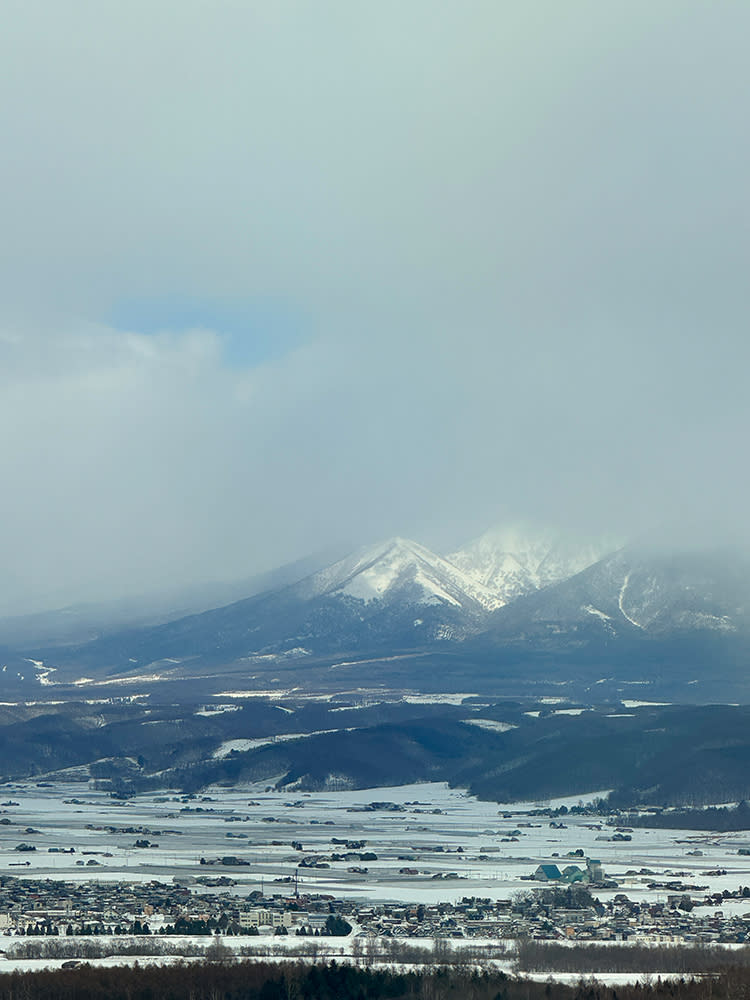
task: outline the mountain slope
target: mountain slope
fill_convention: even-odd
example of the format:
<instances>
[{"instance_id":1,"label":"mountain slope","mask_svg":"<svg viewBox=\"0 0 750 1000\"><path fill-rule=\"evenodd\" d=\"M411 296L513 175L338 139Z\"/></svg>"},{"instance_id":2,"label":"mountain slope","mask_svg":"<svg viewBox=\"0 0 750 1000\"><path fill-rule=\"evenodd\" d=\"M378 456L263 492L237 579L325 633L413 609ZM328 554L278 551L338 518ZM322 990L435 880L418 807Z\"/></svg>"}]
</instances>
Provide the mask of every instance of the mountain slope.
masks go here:
<instances>
[{"instance_id":1,"label":"mountain slope","mask_svg":"<svg viewBox=\"0 0 750 1000\"><path fill-rule=\"evenodd\" d=\"M448 561L415 542L399 538L394 538L359 551L308 578L300 584L299 593L308 597L335 595L353 597L363 601L402 599L410 603L433 605L441 603L463 608L470 612L479 609L490 610L500 606L500 601L492 589L484 585Z\"/></svg>"},{"instance_id":2,"label":"mountain slope","mask_svg":"<svg viewBox=\"0 0 750 1000\"><path fill-rule=\"evenodd\" d=\"M738 700L747 685L750 625L750 558L735 552L696 552L672 556L637 547L621 549L571 577L497 607L498 595L447 560L408 540L393 539L359 551L300 581L223 607L154 627L126 630L86 644L25 652L29 660L44 661L45 677L55 667L51 683L76 681L83 675L147 674L165 680L191 677L194 683L229 672L239 678L270 670L269 680L278 681L282 667L290 683L321 683L328 691L343 675L330 669L339 659L364 664L371 658L381 661L376 679L365 666L360 681L448 690L495 690L513 697L538 685L573 684L583 697L593 683L609 682L615 695L623 684L658 685L660 699ZM536 584L553 563L549 550L534 565ZM405 661L401 654L420 654Z\"/></svg>"},{"instance_id":3,"label":"mountain slope","mask_svg":"<svg viewBox=\"0 0 750 1000\"><path fill-rule=\"evenodd\" d=\"M496 637L552 633L562 636L590 626L603 635L615 636L639 633L653 637L695 631L726 633L750 631L750 558L741 552L722 550L664 553L629 545L605 558L577 575L537 593L523 598L494 614L490 630Z\"/></svg>"},{"instance_id":4,"label":"mountain slope","mask_svg":"<svg viewBox=\"0 0 750 1000\"><path fill-rule=\"evenodd\" d=\"M467 575L474 578L494 594L499 606L505 605L520 597L569 578L590 566L617 547L614 542L605 540L583 543L564 538L552 530L519 525L495 527L447 558Z\"/></svg>"},{"instance_id":5,"label":"mountain slope","mask_svg":"<svg viewBox=\"0 0 750 1000\"><path fill-rule=\"evenodd\" d=\"M475 634L483 628L490 610L498 604L488 589L424 547L403 539L393 539L360 551L296 583L233 604L151 628L128 630L76 648L41 651L44 662L76 664L85 670L134 671L168 660L175 664L190 660L192 669L198 669L198 661L215 664L262 657L301 657L367 651L411 649Z\"/></svg>"},{"instance_id":6,"label":"mountain slope","mask_svg":"<svg viewBox=\"0 0 750 1000\"><path fill-rule=\"evenodd\" d=\"M104 634L135 628L161 624L271 590L275 590L306 577L326 564L335 554L330 551L307 556L269 571L232 582L211 582L99 603L92 602L24 615L0 618L0 644L20 648L31 645L46 645L81 644Z\"/></svg>"}]
</instances>

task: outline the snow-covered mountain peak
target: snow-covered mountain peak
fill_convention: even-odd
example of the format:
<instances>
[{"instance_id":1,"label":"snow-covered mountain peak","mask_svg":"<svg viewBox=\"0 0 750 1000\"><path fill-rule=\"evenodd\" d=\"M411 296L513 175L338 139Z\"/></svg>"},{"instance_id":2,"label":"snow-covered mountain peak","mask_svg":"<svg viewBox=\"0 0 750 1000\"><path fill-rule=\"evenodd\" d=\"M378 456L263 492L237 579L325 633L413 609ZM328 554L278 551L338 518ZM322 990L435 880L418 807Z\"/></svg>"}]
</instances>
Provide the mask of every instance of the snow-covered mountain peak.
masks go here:
<instances>
[{"instance_id":1,"label":"snow-covered mountain peak","mask_svg":"<svg viewBox=\"0 0 750 1000\"><path fill-rule=\"evenodd\" d=\"M395 537L360 550L311 577L308 582L309 596L342 595L368 602L393 598L408 599L413 603L432 604L441 603L469 609L476 605L485 610L492 610L501 604L493 593L474 578L423 546L408 539Z\"/></svg>"},{"instance_id":2,"label":"snow-covered mountain peak","mask_svg":"<svg viewBox=\"0 0 750 1000\"><path fill-rule=\"evenodd\" d=\"M580 543L566 538L548 527L540 528L523 524L495 526L462 549L448 556L449 560L465 573L473 577L484 586L495 593L502 606L521 596L573 576L590 566L617 547L617 543L610 540Z\"/></svg>"}]
</instances>

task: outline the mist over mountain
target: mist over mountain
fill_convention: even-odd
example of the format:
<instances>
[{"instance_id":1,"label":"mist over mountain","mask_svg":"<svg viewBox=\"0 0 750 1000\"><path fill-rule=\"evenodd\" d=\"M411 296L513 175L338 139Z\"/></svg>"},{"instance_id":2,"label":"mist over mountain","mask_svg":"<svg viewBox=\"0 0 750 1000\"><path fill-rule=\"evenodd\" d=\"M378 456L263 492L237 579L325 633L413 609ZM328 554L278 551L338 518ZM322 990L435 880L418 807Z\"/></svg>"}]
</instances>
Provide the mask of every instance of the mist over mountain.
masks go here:
<instances>
[{"instance_id":1,"label":"mist over mountain","mask_svg":"<svg viewBox=\"0 0 750 1000\"><path fill-rule=\"evenodd\" d=\"M549 528L535 528L529 525L516 525L511 527L494 527L448 557L451 562L479 581L495 594L499 604L506 604L518 597L572 576L594 563L618 546L614 540L576 542Z\"/></svg>"},{"instance_id":2,"label":"mist over mountain","mask_svg":"<svg viewBox=\"0 0 750 1000\"><path fill-rule=\"evenodd\" d=\"M491 627L497 635L522 634L528 638L535 632L554 630L556 635L590 626L609 636L638 633L654 636L696 631L750 634L750 554L742 549L697 549L669 553L633 544L608 555L582 571L504 609L496 615Z\"/></svg>"},{"instance_id":3,"label":"mist over mountain","mask_svg":"<svg viewBox=\"0 0 750 1000\"><path fill-rule=\"evenodd\" d=\"M521 793L573 784L565 769L574 760L580 783L623 780L639 744L652 748L637 785L659 758L670 763L660 787L671 788L694 727L706 726L696 765L704 787L743 793L745 712L703 711L712 702L750 702L750 464L743 459L750 420L747 186L750 5L685 4L682 0L537 4L414 0L407 4L87 3L59 0L43 7L16 2L3 11L0 186L3 228L0 304L0 745L11 772L29 774L80 763L119 782L287 777L324 787L342 759L352 783L434 776ZM647 712L632 721L628 703L688 702L700 712ZM223 741L244 740L238 757L221 757ZM556 698L582 716L554 716ZM713 782L715 759L732 780Z\"/></svg>"},{"instance_id":4,"label":"mist over mountain","mask_svg":"<svg viewBox=\"0 0 750 1000\"><path fill-rule=\"evenodd\" d=\"M300 657L355 650L401 649L434 642L458 641L479 630L489 611L503 604L501 594L484 586L476 578L415 542L397 538L361 550L287 586L276 587L229 605L150 628L121 633L56 654L67 662L121 669L170 658L181 660L198 656L231 660L241 657L284 656Z\"/></svg>"},{"instance_id":5,"label":"mist over mountain","mask_svg":"<svg viewBox=\"0 0 750 1000\"><path fill-rule=\"evenodd\" d=\"M259 13L254 4L95 4L58 0L40 18L33 4L12 4L0 40L7 98L0 111L9 156L0 161L5 255L0 274L0 414L3 491L0 497L0 614L17 615L169 592L262 574L317 549L404 536L465 567L456 550L493 522L530 518L583 536L635 537L655 523L708 540L718 525L747 539L748 326L746 193L750 162L745 96L750 90L750 9L667 0L581 5L466 2L414 0L407 5L294 4ZM561 578L557 570L506 540L496 599L505 600ZM198 609L182 600L158 613ZM478 581L492 583L491 556Z\"/></svg>"},{"instance_id":6,"label":"mist over mountain","mask_svg":"<svg viewBox=\"0 0 750 1000\"><path fill-rule=\"evenodd\" d=\"M119 794L166 786L196 790L217 781L269 780L282 788L364 787L410 780L445 779L497 800L615 788L623 801L702 802L718 786L730 795L745 795L748 748L742 734L746 713L710 706L750 700L750 559L741 548L667 550L640 542L609 550L606 540L576 544L547 529L495 528L446 557L401 536L369 545L317 568L304 561L281 570L268 589L232 603L152 625L120 629L114 623L89 641L8 646L1 650L0 687L7 705L0 733L12 757L8 775L54 772L54 766L80 766Z\"/></svg>"},{"instance_id":7,"label":"mist over mountain","mask_svg":"<svg viewBox=\"0 0 750 1000\"><path fill-rule=\"evenodd\" d=\"M535 683L577 683L581 694L600 677L640 684L660 678L674 697L711 700L706 680L711 675L718 691L737 691L750 643L750 558L741 550L696 549L668 554L639 542L608 551L606 540L575 544L549 529L493 529L446 558L408 539L396 538L363 548L304 576L305 561L279 572L270 588L216 608L137 627L119 628L114 623L82 641L51 642L22 640L13 644L17 655L55 667L52 684L86 675L102 678L147 673L165 679L183 677L196 686L229 670L237 680L279 675L280 670L333 691L337 682L336 663L379 662L378 682L469 690L478 686L512 695ZM429 676L428 664L443 664Z\"/></svg>"},{"instance_id":8,"label":"mist over mountain","mask_svg":"<svg viewBox=\"0 0 750 1000\"><path fill-rule=\"evenodd\" d=\"M155 625L180 618L286 585L324 566L339 553L335 550L327 550L323 553L311 554L268 572L232 581L210 581L179 588L140 594L117 600L87 603L19 616L0 617L0 642L15 646L49 644L78 644L98 638L103 633L141 626Z\"/></svg>"}]
</instances>

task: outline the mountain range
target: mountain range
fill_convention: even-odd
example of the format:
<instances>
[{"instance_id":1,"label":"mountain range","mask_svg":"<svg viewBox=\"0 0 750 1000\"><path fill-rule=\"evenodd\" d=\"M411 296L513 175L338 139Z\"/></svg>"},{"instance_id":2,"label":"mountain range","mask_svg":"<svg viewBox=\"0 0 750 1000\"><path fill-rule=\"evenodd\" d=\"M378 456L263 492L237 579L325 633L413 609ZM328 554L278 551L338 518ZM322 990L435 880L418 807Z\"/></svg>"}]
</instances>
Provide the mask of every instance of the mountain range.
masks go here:
<instances>
[{"instance_id":1,"label":"mountain range","mask_svg":"<svg viewBox=\"0 0 750 1000\"><path fill-rule=\"evenodd\" d=\"M14 652L55 667L54 681L159 671L160 676L196 678L230 669L235 676L267 670L329 668L333 662L419 656L450 657L449 673L463 677L471 690L472 671L490 685L509 673L529 681L540 673L560 677L589 663L591 672L628 673L638 664L681 663L686 676L702 669L705 658L729 657L733 678L740 676L746 637L750 632L750 559L740 551L698 550L675 553L642 544L614 547L606 541L576 545L548 530L495 529L444 557L413 541L397 537L365 548L299 577L311 564L299 563L300 573L278 574L270 587L229 604L155 624L110 629L83 641L6 643ZM416 682L406 662L400 668L405 683ZM393 683L396 673L389 668L386 682ZM549 657L555 655L559 662L550 670Z\"/></svg>"},{"instance_id":2,"label":"mountain range","mask_svg":"<svg viewBox=\"0 0 750 1000\"><path fill-rule=\"evenodd\" d=\"M180 662L200 658L213 662L271 657L295 658L345 653L407 649L447 643L459 643L484 631L497 610L556 579L563 579L593 558L593 549L566 552L553 536L526 538L513 553L507 547L510 535L493 532L446 558L415 542L398 537L364 548L292 582L270 588L230 604L158 624L108 632L82 643L48 644L34 651L42 659L111 671L140 669L165 660ZM519 543L523 536L517 531L513 539Z\"/></svg>"},{"instance_id":3,"label":"mountain range","mask_svg":"<svg viewBox=\"0 0 750 1000\"><path fill-rule=\"evenodd\" d=\"M709 795L718 782L728 797L747 794L745 714L710 709L717 703L750 702L750 558L739 549L691 549L675 552L653 544L572 544L549 532L497 529L443 557L408 539L393 538L329 562L314 559L265 578L269 585L232 603L152 623L110 626L94 635L79 627L63 641L6 641L0 649L1 741L5 740L8 776L85 765L93 778L114 782L112 788L201 787L214 781L271 780L302 788L326 787L332 775L354 787L407 780L447 780L469 785L486 797L562 794L616 786L632 801L647 794L686 802ZM685 785L683 761L693 752L695 780ZM670 702L696 705L696 711L669 711Z\"/></svg>"}]
</instances>

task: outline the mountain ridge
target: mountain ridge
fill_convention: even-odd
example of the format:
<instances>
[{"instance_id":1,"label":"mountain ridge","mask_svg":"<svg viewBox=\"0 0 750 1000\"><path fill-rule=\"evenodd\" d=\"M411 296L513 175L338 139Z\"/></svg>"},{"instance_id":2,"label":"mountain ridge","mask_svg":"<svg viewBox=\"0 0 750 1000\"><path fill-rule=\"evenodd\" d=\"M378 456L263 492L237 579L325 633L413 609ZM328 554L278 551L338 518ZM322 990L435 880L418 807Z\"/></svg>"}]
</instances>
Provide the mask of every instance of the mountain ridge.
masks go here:
<instances>
[{"instance_id":1,"label":"mountain ridge","mask_svg":"<svg viewBox=\"0 0 750 1000\"><path fill-rule=\"evenodd\" d=\"M725 633L750 632L750 555L724 549L664 554L633 545L624 547L568 579L520 599L494 613L490 631L508 634L521 627L539 626L546 624L561 630L571 630L582 624L596 625L611 635L636 632L652 635L702 630Z\"/></svg>"},{"instance_id":2,"label":"mountain ridge","mask_svg":"<svg viewBox=\"0 0 750 1000\"><path fill-rule=\"evenodd\" d=\"M311 596L339 594L356 598L367 602L387 597L388 593L411 585L423 591L421 603L433 603L443 601L459 607L467 600L488 610L500 606L495 594L469 574L465 573L448 560L414 541L396 536L376 544L359 550L342 560L308 577L306 583Z\"/></svg>"},{"instance_id":3,"label":"mountain ridge","mask_svg":"<svg viewBox=\"0 0 750 1000\"><path fill-rule=\"evenodd\" d=\"M524 595L551 585L574 575L600 560L604 555L617 549L621 543L611 539L584 542L569 539L550 528L542 528L519 523L506 526L495 526L447 557L452 563L496 593L498 599L504 605Z\"/></svg>"},{"instance_id":4,"label":"mountain ridge","mask_svg":"<svg viewBox=\"0 0 750 1000\"><path fill-rule=\"evenodd\" d=\"M535 684L574 683L587 686L603 677L645 683L649 669L682 693L694 678L708 678L709 666L725 674L723 691L739 691L746 654L742 637L750 634L750 558L735 553L695 551L669 555L642 546L624 546L569 577L522 594L506 603L474 576L415 542L397 537L363 548L297 581L223 606L159 625L116 632L81 645L24 649L22 656L44 662L45 683L76 682L81 676L158 675L166 679L189 678L194 683L226 673L252 680L270 671L294 674L295 683L320 683L331 691L338 663L365 664L371 656L389 684L450 686L460 676L463 690L494 685L508 693ZM590 549L565 563L556 544L548 540L511 561L513 572L533 549L534 586L554 563L556 574L589 560ZM484 543L485 560L473 573L509 564L507 550ZM451 674L429 676L439 663ZM48 667L57 668L50 681Z\"/></svg>"},{"instance_id":5,"label":"mountain ridge","mask_svg":"<svg viewBox=\"0 0 750 1000\"><path fill-rule=\"evenodd\" d=\"M177 662L206 658L212 662L271 657L306 657L370 650L428 648L448 642L459 642L483 631L490 615L505 603L505 595L484 585L473 572L466 571L414 541L396 537L363 548L294 582L229 604L152 627L126 630L65 650L44 648L37 658L79 664L87 669L131 671L166 660Z\"/></svg>"}]
</instances>

